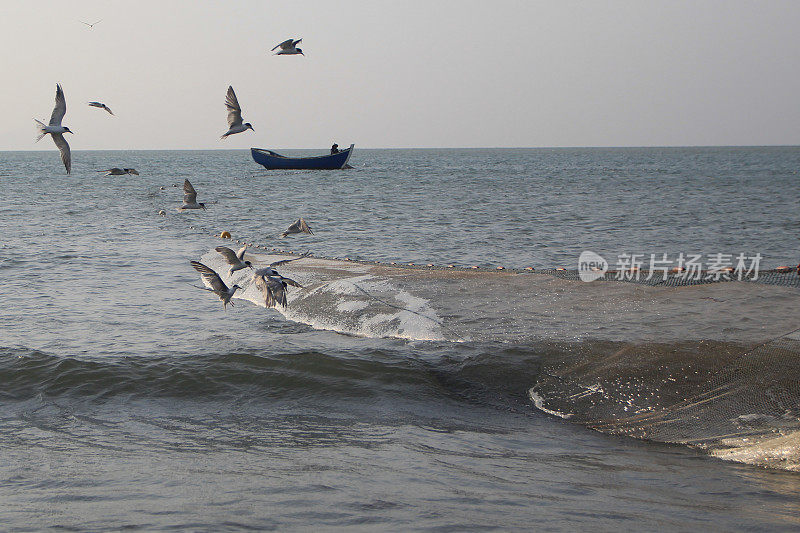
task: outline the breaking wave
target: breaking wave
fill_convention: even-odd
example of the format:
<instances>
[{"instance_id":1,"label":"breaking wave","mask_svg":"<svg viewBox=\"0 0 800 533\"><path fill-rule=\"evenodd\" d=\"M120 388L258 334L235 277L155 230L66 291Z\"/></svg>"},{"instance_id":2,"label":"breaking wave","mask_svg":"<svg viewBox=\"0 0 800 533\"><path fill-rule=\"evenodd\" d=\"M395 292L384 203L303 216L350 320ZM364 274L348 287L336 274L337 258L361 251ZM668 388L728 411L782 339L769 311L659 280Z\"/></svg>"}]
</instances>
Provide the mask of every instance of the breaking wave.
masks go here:
<instances>
[{"instance_id":1,"label":"breaking wave","mask_svg":"<svg viewBox=\"0 0 800 533\"><path fill-rule=\"evenodd\" d=\"M678 286L646 286L627 283L586 283L548 274L513 272L475 272L437 269L412 269L365 263L308 258L281 267L281 272L303 284L303 289L290 289L287 308L278 310L288 319L319 328L358 336L430 341L453 345L452 341L462 341L457 352L469 354L469 346L491 347L503 354L491 366L479 365L467 355L453 356L466 374L442 372L443 359L425 368L460 384L455 391L492 388L498 397L523 401L542 412L580 423L599 431L649 440L698 446L721 458L789 469L800 469L800 449L796 446L800 429L800 346L795 315L800 293L794 285L739 282ZM225 280L246 287L236 295L263 307L263 296L246 278L251 274L241 270ZM202 259L218 271L224 272L220 254L209 252ZM256 264L268 264L279 256L248 254Z\"/></svg>"}]
</instances>

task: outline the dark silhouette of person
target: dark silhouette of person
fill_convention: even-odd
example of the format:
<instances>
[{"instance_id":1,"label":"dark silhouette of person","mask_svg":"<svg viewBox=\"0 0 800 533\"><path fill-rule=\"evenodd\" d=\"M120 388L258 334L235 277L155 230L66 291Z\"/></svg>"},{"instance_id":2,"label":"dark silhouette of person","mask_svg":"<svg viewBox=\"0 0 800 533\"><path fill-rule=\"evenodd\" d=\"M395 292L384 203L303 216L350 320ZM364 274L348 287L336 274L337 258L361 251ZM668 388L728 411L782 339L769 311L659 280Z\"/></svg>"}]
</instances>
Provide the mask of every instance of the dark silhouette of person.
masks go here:
<instances>
[{"instance_id":1,"label":"dark silhouette of person","mask_svg":"<svg viewBox=\"0 0 800 533\"><path fill-rule=\"evenodd\" d=\"M339 153L338 144L334 143L331 148L331 149L330 153L333 154Z\"/></svg>"}]
</instances>

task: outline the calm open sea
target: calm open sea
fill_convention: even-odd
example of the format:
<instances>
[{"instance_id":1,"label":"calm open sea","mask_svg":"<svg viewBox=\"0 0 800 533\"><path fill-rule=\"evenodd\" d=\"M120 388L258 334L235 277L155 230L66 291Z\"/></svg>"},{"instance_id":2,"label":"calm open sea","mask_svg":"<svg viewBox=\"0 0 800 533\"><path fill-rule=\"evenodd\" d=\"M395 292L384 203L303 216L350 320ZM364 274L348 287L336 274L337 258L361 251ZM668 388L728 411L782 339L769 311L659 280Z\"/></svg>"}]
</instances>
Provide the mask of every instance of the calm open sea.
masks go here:
<instances>
[{"instance_id":1,"label":"calm open sea","mask_svg":"<svg viewBox=\"0 0 800 533\"><path fill-rule=\"evenodd\" d=\"M681 288L612 282L582 283L525 269L575 268L581 251L596 251L614 267L622 254L664 258L699 255L705 267L716 254L734 266L739 253L763 270L800 262L800 148L795 147L733 148L358 150L345 171L264 171L243 151L74 151L72 175L65 175L57 151L0 153L0 529L13 531L138 529L263 530L599 530L786 530L800 528L799 380L800 368L792 343L800 343L800 288L739 281ZM281 270L305 286L290 290L287 310L265 309L245 270L228 277L215 245L241 246L212 236L224 230L252 245L248 257L259 265L282 257L275 249L314 254ZM601 410L647 417L670 399L695 436L678 445L655 430L622 436L597 423ZM702 375L731 373L775 338L785 384L761 374L773 364L753 364L707 396ZM226 312L214 295L191 287L201 283L188 261L201 260L244 288ZM178 213L187 177L209 210ZM277 238L302 215L316 234ZM95 170L134 166L140 176L105 176ZM410 262L444 268L400 268Z\"/></svg>"}]
</instances>

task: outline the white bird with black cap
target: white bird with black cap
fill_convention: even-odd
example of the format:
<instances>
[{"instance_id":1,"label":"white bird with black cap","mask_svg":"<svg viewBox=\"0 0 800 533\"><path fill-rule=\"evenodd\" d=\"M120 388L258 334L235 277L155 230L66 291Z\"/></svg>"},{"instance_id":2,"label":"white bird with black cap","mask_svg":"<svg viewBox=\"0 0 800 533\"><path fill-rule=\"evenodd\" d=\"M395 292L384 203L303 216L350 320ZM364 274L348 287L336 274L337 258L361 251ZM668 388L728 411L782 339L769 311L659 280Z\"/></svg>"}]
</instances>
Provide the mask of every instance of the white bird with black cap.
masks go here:
<instances>
[{"instance_id":1,"label":"white bird with black cap","mask_svg":"<svg viewBox=\"0 0 800 533\"><path fill-rule=\"evenodd\" d=\"M273 51L280 47L280 50L273 55L304 55L302 49L296 47L302 40L302 38L295 40L291 38L280 43L274 47L271 51Z\"/></svg>"},{"instance_id":2,"label":"white bird with black cap","mask_svg":"<svg viewBox=\"0 0 800 533\"><path fill-rule=\"evenodd\" d=\"M197 261L189 261L193 268L199 272L206 287L198 287L209 291L217 295L222 302L225 310L228 303L234 305L231 299L237 290L242 288L235 284L229 288L222 280L220 276L211 268Z\"/></svg>"},{"instance_id":3,"label":"white bird with black cap","mask_svg":"<svg viewBox=\"0 0 800 533\"><path fill-rule=\"evenodd\" d=\"M183 186L184 193L184 197L183 204L178 210L195 209L201 209L205 210L206 208L204 203L199 203L196 201L197 197L197 192L187 178L185 180Z\"/></svg>"},{"instance_id":4,"label":"white bird with black cap","mask_svg":"<svg viewBox=\"0 0 800 533\"><path fill-rule=\"evenodd\" d=\"M109 114L114 115L114 114L110 108L105 104L100 102L95 101L87 103L90 106L95 107L106 110Z\"/></svg>"},{"instance_id":5,"label":"white bird with black cap","mask_svg":"<svg viewBox=\"0 0 800 533\"><path fill-rule=\"evenodd\" d=\"M70 148L63 135L65 133L74 133L67 127L62 125L62 121L66 111L66 103L64 93L60 84L57 84L55 104L48 126L36 119L35 120L39 134L35 142L37 142L46 135L50 134L54 142L59 149L62 161L66 169L68 175L71 173L71 155Z\"/></svg>"},{"instance_id":6,"label":"white bird with black cap","mask_svg":"<svg viewBox=\"0 0 800 533\"><path fill-rule=\"evenodd\" d=\"M221 136L221 139L225 139L230 135L243 132L249 129L254 131L254 129L250 123L243 123L241 108L232 86L229 86L226 97L225 105L228 111L227 121L228 119L229 130Z\"/></svg>"},{"instance_id":7,"label":"white bird with black cap","mask_svg":"<svg viewBox=\"0 0 800 533\"><path fill-rule=\"evenodd\" d=\"M247 268L254 268L250 261L244 260L244 255L247 249L247 244L236 252L229 248L224 246L219 246L214 249L223 256L228 264L231 265L229 271L228 276L232 275L236 271Z\"/></svg>"}]
</instances>

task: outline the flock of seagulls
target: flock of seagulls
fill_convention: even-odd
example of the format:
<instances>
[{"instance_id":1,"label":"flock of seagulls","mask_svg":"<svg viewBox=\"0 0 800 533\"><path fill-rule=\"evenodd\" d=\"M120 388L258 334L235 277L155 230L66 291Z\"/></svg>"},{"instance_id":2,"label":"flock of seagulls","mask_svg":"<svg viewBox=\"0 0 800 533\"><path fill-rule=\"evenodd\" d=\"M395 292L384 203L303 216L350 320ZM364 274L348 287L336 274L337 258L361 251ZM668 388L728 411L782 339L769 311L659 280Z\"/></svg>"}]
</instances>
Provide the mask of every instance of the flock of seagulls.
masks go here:
<instances>
[{"instance_id":1,"label":"flock of seagulls","mask_svg":"<svg viewBox=\"0 0 800 533\"><path fill-rule=\"evenodd\" d=\"M236 252L225 246L216 247L215 251L221 254L230 266L228 276L232 276L234 272L249 268L254 270L252 281L261 292L264 298L266 307L287 306L287 299L286 294L288 286L303 287L297 282L279 274L275 267L307 257L310 253L308 252L299 257L272 262L268 266L256 269L251 262L243 259L248 246L246 245ZM191 266L200 273L205 285L202 289L212 292L221 300L226 310L229 303L233 306L232 298L236 291L243 288L237 284L228 287L217 272L206 265L197 261L190 261Z\"/></svg>"},{"instance_id":2,"label":"flock of seagulls","mask_svg":"<svg viewBox=\"0 0 800 533\"><path fill-rule=\"evenodd\" d=\"M37 142L46 135L50 135L60 152L67 174L71 174L71 153L69 145L62 134L67 133L74 133L67 127L62 125L62 121L66 112L66 100L61 85L57 83L55 105L48 125L34 118L38 131ZM243 122L241 107L232 86L229 85L226 96L225 105L228 112L227 120L229 129L221 136L222 140L231 135L254 129L249 122ZM272 50L281 49L274 55L304 55L303 51L297 46L303 39L289 39L275 46ZM114 116L112 110L104 103L97 101L88 102L89 106L107 111L110 115ZM134 169L109 169L107 175L138 174L137 172L126 172ZM185 202L185 209L195 209L204 208L202 204L197 204L193 202ZM92 23L80 21L91 29L102 20ZM121 170L126 171L121 174L110 171Z\"/></svg>"},{"instance_id":3,"label":"flock of seagulls","mask_svg":"<svg viewBox=\"0 0 800 533\"><path fill-rule=\"evenodd\" d=\"M296 258L276 261L257 269L250 261L245 259L247 244L237 251L225 246L217 246L214 250L223 257L228 266L227 276L232 276L235 272L249 268L254 271L252 281L261 292L263 296L267 307L281 306L285 308L287 304L287 299L286 295L288 286L303 288L298 282L283 276L276 269L276 267L310 256L310 251ZM205 285L203 289L215 293L223 303L223 307L227 309L228 304L236 291L243 288L238 285L227 286L217 272L208 266L196 261L190 261L191 265L200 273ZM190 209L206 209L205 204L197 202L197 192L187 178L183 183L184 196L183 203L177 210L182 211ZM304 218L300 218L281 234L281 238L296 233L314 234ZM166 215L161 210L159 214Z\"/></svg>"},{"instance_id":4,"label":"flock of seagulls","mask_svg":"<svg viewBox=\"0 0 800 533\"><path fill-rule=\"evenodd\" d=\"M215 251L221 254L229 266L228 275L232 275L237 271L249 268L254 270L252 281L262 293L267 307L287 306L286 290L288 286L301 287L299 283L278 273L276 267L309 256L308 252L300 257L272 262L268 266L257 269L244 256L247 249L246 245L236 252L225 246L216 247ZM49 134L58 148L67 173L71 174L71 153L69 145L64 137L64 133L73 133L70 129L62 124L66 111L66 99L61 85L57 84L56 89L55 104L48 125L34 118L38 132L36 143ZM193 268L199 272L204 283L203 289L214 293L222 301L224 309L233 304L231 300L236 291L243 288L236 283L228 287L219 274L211 268L197 261L189 261ZM228 130L220 138L224 139L231 135L254 129L251 123L243 121L241 107L232 86L228 86L225 102L227 113ZM206 209L205 203L197 202L197 192L186 178L183 185L184 198L179 210ZM278 50L275 55L305 55L297 46L303 39L287 39L274 47L271 51ZM314 234L304 219L300 218L283 233L281 237L296 233ZM114 167L98 171L114 176L131 175L140 175L136 169ZM114 117L112 110L103 102L93 101L87 105L106 111ZM91 23L81 22L91 29L102 20Z\"/></svg>"}]
</instances>

